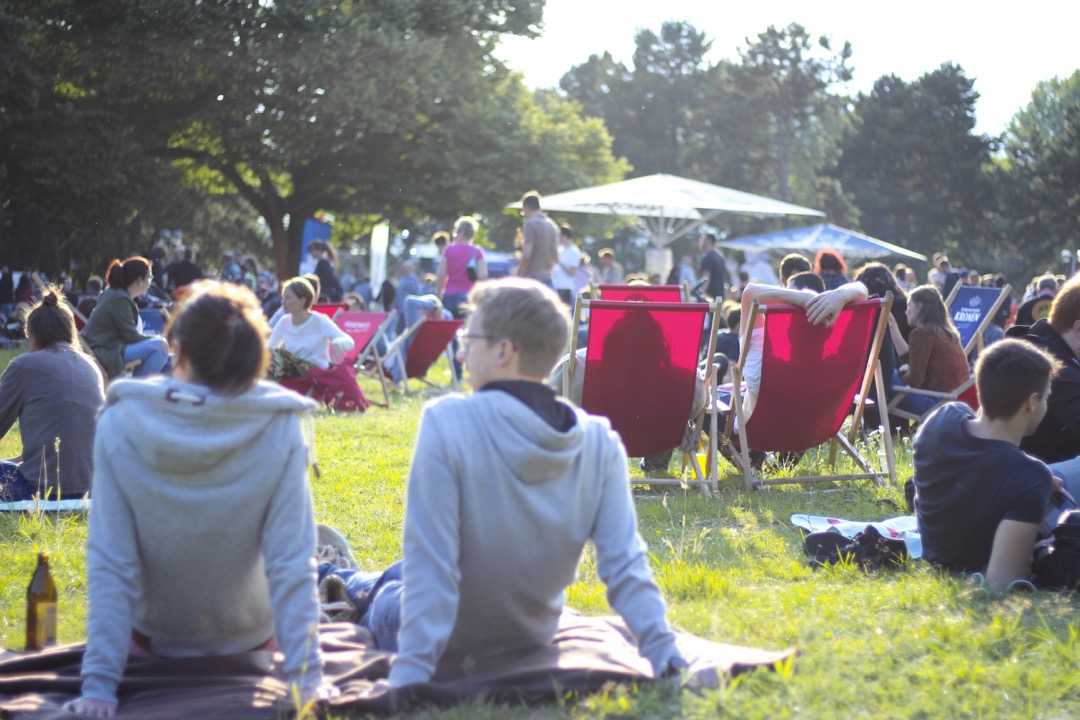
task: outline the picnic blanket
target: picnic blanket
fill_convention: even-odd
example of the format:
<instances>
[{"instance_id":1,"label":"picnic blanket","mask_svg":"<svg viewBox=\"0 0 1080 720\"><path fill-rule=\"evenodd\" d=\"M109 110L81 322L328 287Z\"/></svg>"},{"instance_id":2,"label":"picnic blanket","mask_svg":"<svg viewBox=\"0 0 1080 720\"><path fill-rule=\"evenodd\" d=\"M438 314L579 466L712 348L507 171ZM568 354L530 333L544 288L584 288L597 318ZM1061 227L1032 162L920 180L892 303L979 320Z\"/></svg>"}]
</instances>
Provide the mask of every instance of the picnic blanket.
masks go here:
<instances>
[{"instance_id":1,"label":"picnic blanket","mask_svg":"<svg viewBox=\"0 0 1080 720\"><path fill-rule=\"evenodd\" d=\"M836 532L850 539L863 532L868 526L872 526L884 537L904 540L909 557L913 559L921 558L922 554L921 536L914 515L899 516L880 521L845 520L830 517L801 514L792 514L791 519L792 524L810 533L819 532Z\"/></svg>"},{"instance_id":2,"label":"picnic blanket","mask_svg":"<svg viewBox=\"0 0 1080 720\"><path fill-rule=\"evenodd\" d=\"M57 511L78 511L90 509L90 498L79 498L64 500L29 500L0 503L0 512Z\"/></svg>"},{"instance_id":3,"label":"picnic blanket","mask_svg":"<svg viewBox=\"0 0 1080 720\"><path fill-rule=\"evenodd\" d=\"M458 672L439 675L433 682L400 689L373 686L374 681L387 676L392 655L363 646L349 622L320 625L320 640L325 662L325 676L341 688L341 697L331 702L333 710L384 713L399 712L424 702L443 706L481 695L493 700L540 701L563 697L566 692L596 691L611 682L651 682L651 666L638 653L629 631L617 617L584 617L567 610L552 644L542 650L481 658L470 662ZM251 652L236 655L201 658L129 661L120 689L119 717L137 717L152 720L187 717L281 718L288 689L277 670L280 657L267 652ZM79 670L85 643L56 646L35 654L0 653L0 717L50 719L75 717L61 709L64 702L79 695ZM794 650L772 651L717 643L684 633L678 633L678 645L693 669L711 664L730 676L789 660Z\"/></svg>"}]
</instances>

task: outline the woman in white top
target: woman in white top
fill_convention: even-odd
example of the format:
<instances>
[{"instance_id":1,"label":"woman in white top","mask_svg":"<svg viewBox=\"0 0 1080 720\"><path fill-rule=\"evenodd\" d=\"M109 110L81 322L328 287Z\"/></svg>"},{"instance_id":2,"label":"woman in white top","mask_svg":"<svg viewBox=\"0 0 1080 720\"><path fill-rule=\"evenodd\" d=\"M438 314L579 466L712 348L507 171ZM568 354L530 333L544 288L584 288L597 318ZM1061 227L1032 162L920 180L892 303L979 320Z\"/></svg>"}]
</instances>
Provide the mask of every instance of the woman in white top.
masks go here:
<instances>
[{"instance_id":1,"label":"woman in white top","mask_svg":"<svg viewBox=\"0 0 1080 720\"><path fill-rule=\"evenodd\" d=\"M346 353L354 347L354 341L329 318L321 313L314 313L310 310L314 300L314 290L309 281L301 277L296 277L285 283L282 295L282 308L284 315L274 327L269 340L269 348L274 349L283 348L301 359L323 369L341 363Z\"/></svg>"}]
</instances>

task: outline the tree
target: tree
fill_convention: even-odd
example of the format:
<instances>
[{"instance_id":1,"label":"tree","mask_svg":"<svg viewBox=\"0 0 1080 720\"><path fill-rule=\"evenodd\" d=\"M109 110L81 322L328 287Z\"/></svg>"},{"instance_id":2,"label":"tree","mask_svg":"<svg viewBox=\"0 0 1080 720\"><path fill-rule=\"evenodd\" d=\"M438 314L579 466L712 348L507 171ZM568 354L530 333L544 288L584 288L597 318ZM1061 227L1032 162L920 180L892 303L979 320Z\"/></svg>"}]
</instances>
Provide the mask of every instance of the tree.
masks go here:
<instances>
[{"instance_id":1,"label":"tree","mask_svg":"<svg viewBox=\"0 0 1080 720\"><path fill-rule=\"evenodd\" d=\"M1028 277L1057 266L1060 251L1076 252L1080 245L1080 70L1068 78L1040 82L1033 91L1031 102L1013 118L1003 138L1003 153L996 174L1003 231L1009 241L1003 246L1024 249L1012 258L1014 267Z\"/></svg>"},{"instance_id":2,"label":"tree","mask_svg":"<svg viewBox=\"0 0 1080 720\"><path fill-rule=\"evenodd\" d=\"M1067 116L1069 108L1080 104L1080 70L1076 70L1070 77L1063 79L1057 77L1038 83L1032 94L1031 101L1012 118L1003 138L1003 145L1007 157L1018 160L1035 160L1041 147L1053 141L1055 137L1066 129L1068 122Z\"/></svg>"},{"instance_id":3,"label":"tree","mask_svg":"<svg viewBox=\"0 0 1080 720\"><path fill-rule=\"evenodd\" d=\"M360 4L299 0L288 3L178 3L170 0L124 1L102 7L61 0L43 3L11 1L10 5L39 27L38 47L47 53L54 87L70 88L69 98L81 107L110 115L113 134L144 155L177 162L190 182L217 192L237 192L263 216L272 237L279 274L291 273L298 263L303 222L316 211L404 212L417 204L417 194L404 191L423 168L425 136L455 114L455 80L479 75L495 82L505 73L489 58L493 37L502 32L533 34L543 6L534 0L405 0Z\"/></svg>"},{"instance_id":4,"label":"tree","mask_svg":"<svg viewBox=\"0 0 1080 720\"><path fill-rule=\"evenodd\" d=\"M627 157L637 176L658 173L686 174L688 132L692 114L701 108L701 89L706 69L704 57L711 45L704 33L685 22L664 22L658 35L649 29L638 30L632 72L620 63L614 62L609 54L591 57L586 63L574 67L560 80L560 87L573 99L579 102L587 115L601 117L612 134L614 154Z\"/></svg>"},{"instance_id":5,"label":"tree","mask_svg":"<svg viewBox=\"0 0 1080 720\"><path fill-rule=\"evenodd\" d=\"M856 101L853 122L843 137L836 175L847 192L851 193L861 216L861 228L869 234L926 254L943 249L951 253L960 249L972 258L994 242L987 218L993 201L985 168L990 164L990 143L986 137L974 135L974 105L978 95L959 65L946 64L910 83L890 74L878 79L869 94L860 94Z\"/></svg>"},{"instance_id":6,"label":"tree","mask_svg":"<svg viewBox=\"0 0 1080 720\"><path fill-rule=\"evenodd\" d=\"M795 22L781 30L771 26L741 53L742 64L730 68L739 91L756 112L771 140L777 185L776 194L782 201L792 200L791 179L798 157L805 160L800 164L804 179L812 175L814 161L826 154L819 146L823 135L838 130L836 122L844 104L827 91L833 84L850 80L853 74L847 63L853 53L849 41L835 54L821 55L819 51L832 54L831 41L827 36L820 36L815 43L805 28Z\"/></svg>"}]
</instances>

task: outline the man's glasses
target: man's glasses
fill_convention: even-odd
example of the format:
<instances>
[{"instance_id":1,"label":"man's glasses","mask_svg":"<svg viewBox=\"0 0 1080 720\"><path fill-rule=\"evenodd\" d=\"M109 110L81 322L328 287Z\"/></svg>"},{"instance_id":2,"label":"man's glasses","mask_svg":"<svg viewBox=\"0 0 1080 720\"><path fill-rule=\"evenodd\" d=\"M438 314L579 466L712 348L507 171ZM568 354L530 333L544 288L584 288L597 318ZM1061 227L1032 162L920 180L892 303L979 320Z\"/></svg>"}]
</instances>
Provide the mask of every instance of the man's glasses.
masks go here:
<instances>
[{"instance_id":1,"label":"man's glasses","mask_svg":"<svg viewBox=\"0 0 1080 720\"><path fill-rule=\"evenodd\" d=\"M489 341L499 339L493 336L474 334L470 334L466 328L461 328L454 334L463 349L467 351L471 343L478 340L487 340Z\"/></svg>"}]
</instances>

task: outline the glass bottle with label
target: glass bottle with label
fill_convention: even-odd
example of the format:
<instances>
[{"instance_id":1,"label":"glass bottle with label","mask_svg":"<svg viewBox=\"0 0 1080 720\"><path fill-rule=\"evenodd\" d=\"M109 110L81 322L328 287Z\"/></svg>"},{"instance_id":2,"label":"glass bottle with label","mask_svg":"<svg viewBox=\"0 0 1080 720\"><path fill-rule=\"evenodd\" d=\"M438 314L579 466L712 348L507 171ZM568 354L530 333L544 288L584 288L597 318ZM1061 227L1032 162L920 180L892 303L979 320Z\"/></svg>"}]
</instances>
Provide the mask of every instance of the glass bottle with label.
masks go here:
<instances>
[{"instance_id":1,"label":"glass bottle with label","mask_svg":"<svg viewBox=\"0 0 1080 720\"><path fill-rule=\"evenodd\" d=\"M35 650L56 644L57 630L57 590L49 569L49 554L41 551L38 555L38 563L27 591L26 650Z\"/></svg>"}]
</instances>

